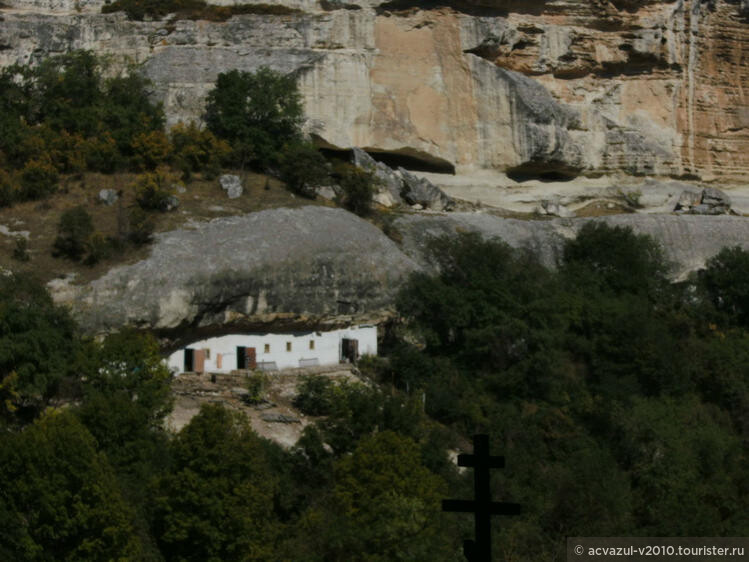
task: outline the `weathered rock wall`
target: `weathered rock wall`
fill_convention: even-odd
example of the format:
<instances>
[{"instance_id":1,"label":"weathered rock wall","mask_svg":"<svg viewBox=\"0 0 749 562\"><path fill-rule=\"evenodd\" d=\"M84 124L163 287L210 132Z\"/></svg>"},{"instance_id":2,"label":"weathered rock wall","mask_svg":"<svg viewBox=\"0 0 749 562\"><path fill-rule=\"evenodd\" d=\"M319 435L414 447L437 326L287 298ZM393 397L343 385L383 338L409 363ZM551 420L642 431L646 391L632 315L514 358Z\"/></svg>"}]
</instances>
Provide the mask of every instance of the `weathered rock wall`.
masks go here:
<instances>
[{"instance_id":1,"label":"weathered rock wall","mask_svg":"<svg viewBox=\"0 0 749 562\"><path fill-rule=\"evenodd\" d=\"M422 9L417 0L340 2L308 0L294 5L307 11L289 16L240 16L223 23L194 21L128 22L121 14L103 15L94 13L101 3L94 0L10 0L11 9L2 10L0 65L33 60L73 48L89 48L140 65L155 82L155 95L164 101L170 122L200 118L204 97L219 72L234 68L253 70L263 65L298 74L311 131L322 145L339 148L364 147L373 152L400 153L465 172L487 168L530 176L622 173L640 175L691 176L727 182L744 182L749 168L749 110L744 85L749 83L749 67L744 60L749 34L746 3L741 0L548 0L544 1L482 0L455 3L452 8Z\"/></svg>"},{"instance_id":2,"label":"weathered rock wall","mask_svg":"<svg viewBox=\"0 0 749 562\"><path fill-rule=\"evenodd\" d=\"M503 218L483 213L458 213L402 216L392 225L403 241L399 246L370 224L343 210L310 206L297 209L274 209L239 217L216 219L204 224L159 235L148 258L132 265L117 267L87 286L77 288L51 283L56 301L71 304L75 316L86 331L93 333L115 331L127 326L154 330L173 340L189 335L193 338L234 330L264 330L317 329L357 322L376 322L393 314L395 294L411 273L426 268L424 246L428 237L474 230L489 238L498 237L514 247L531 248L548 266L555 266L565 239L573 237L586 220L604 220L609 224L630 226L637 232L651 234L664 248L667 258L675 263L674 276L678 278L701 266L725 245L740 245L749 250L749 221L739 217L721 216L625 215L594 219L563 219L528 221Z\"/></svg>"}]
</instances>

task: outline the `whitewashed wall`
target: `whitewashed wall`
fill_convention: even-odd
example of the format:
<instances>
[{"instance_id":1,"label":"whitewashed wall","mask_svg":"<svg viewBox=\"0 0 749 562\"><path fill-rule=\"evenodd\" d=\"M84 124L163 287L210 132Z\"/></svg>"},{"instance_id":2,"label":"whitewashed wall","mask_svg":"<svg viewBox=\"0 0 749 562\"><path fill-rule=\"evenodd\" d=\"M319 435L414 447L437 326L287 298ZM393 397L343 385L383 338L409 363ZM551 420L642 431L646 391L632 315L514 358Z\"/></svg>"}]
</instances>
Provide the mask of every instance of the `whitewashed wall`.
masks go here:
<instances>
[{"instance_id":1,"label":"whitewashed wall","mask_svg":"<svg viewBox=\"0 0 749 562\"><path fill-rule=\"evenodd\" d=\"M180 373L184 371L184 349L209 350L204 366L204 372L228 373L237 368L236 347L241 346L256 349L256 358L258 365L262 362L275 362L278 369L293 368L314 364L323 365L339 364L341 357L341 341L345 338L358 340L359 355L377 355L377 327L370 325L363 325L338 330L323 332L301 332L282 334L275 333L257 334L233 334L197 341L171 354L168 359L168 366L173 372ZM221 367L217 367L219 354L221 358ZM310 349L310 341L314 341L314 349ZM287 351L287 343L291 343L291 351ZM265 345L269 345L269 352L265 352Z\"/></svg>"}]
</instances>

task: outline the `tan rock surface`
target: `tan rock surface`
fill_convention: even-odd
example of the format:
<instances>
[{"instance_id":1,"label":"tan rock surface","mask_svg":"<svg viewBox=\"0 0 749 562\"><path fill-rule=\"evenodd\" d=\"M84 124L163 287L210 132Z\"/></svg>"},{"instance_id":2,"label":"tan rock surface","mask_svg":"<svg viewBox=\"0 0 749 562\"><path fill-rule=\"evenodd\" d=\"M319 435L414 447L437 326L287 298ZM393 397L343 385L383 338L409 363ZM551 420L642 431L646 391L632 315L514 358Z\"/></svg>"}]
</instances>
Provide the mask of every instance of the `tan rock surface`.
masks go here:
<instances>
[{"instance_id":1,"label":"tan rock surface","mask_svg":"<svg viewBox=\"0 0 749 562\"><path fill-rule=\"evenodd\" d=\"M409 0L377 6L377 1L358 1L359 9L341 9L346 2L298 3L307 13L290 16L240 16L223 23L196 21L128 22L122 14L96 15L97 0L8 0L12 8L1 11L0 65L37 60L43 56L82 47L113 55L116 64L137 63L155 81L155 95L164 101L170 122L200 118L205 96L219 72L234 68L251 71L262 65L297 74L309 119L308 128L323 145L402 154L465 173L488 169L534 177L615 174L695 177L723 183L745 183L749 164L749 104L745 92L749 69L744 59L749 35L746 5L728 0L677 0L668 2L637 0L479 0L449 8L425 10L408 6Z\"/></svg>"}]
</instances>

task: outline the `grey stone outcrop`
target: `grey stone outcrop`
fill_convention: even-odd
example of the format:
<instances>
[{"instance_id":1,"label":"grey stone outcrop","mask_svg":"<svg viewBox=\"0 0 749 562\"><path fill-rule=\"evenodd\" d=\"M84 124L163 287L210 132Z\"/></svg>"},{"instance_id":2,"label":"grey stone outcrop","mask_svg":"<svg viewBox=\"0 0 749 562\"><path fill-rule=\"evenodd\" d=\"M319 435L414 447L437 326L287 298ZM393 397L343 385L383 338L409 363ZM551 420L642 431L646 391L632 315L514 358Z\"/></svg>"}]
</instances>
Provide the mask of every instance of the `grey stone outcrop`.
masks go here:
<instances>
[{"instance_id":1,"label":"grey stone outcrop","mask_svg":"<svg viewBox=\"0 0 749 562\"><path fill-rule=\"evenodd\" d=\"M386 207L390 207L405 203L417 208L441 211L451 210L454 206L454 200L427 179L419 177L402 167L394 170L385 164L374 160L367 152L355 146L352 150L352 156L351 160L354 165L373 174L378 180L378 190L374 197L375 201Z\"/></svg>"},{"instance_id":2,"label":"grey stone outcrop","mask_svg":"<svg viewBox=\"0 0 749 562\"><path fill-rule=\"evenodd\" d=\"M448 211L454 208L454 201L441 190L425 178L421 178L399 166L398 171L403 179L403 185L401 193L403 199L408 203L412 205L421 205L422 208L439 211Z\"/></svg>"},{"instance_id":3,"label":"grey stone outcrop","mask_svg":"<svg viewBox=\"0 0 749 562\"><path fill-rule=\"evenodd\" d=\"M359 168L374 174L378 181L377 191L374 197L376 202L386 207L392 207L403 203L401 196L403 184L403 179L399 174L384 163L375 161L368 153L357 147L352 148L352 163Z\"/></svg>"},{"instance_id":4,"label":"grey stone outcrop","mask_svg":"<svg viewBox=\"0 0 749 562\"><path fill-rule=\"evenodd\" d=\"M175 195L168 195L164 201L163 210L167 212L172 211L178 208L180 203L179 198Z\"/></svg>"},{"instance_id":5,"label":"grey stone outcrop","mask_svg":"<svg viewBox=\"0 0 749 562\"><path fill-rule=\"evenodd\" d=\"M683 191L674 209L677 213L685 213L703 215L717 215L730 213L731 207L731 200L725 193L718 189L714 188L706 188L701 191L693 189L687 189Z\"/></svg>"},{"instance_id":6,"label":"grey stone outcrop","mask_svg":"<svg viewBox=\"0 0 749 562\"><path fill-rule=\"evenodd\" d=\"M117 191L113 189L103 189L99 191L98 198L99 201L104 204L110 206L116 203L119 198Z\"/></svg>"},{"instance_id":7,"label":"grey stone outcrop","mask_svg":"<svg viewBox=\"0 0 749 562\"><path fill-rule=\"evenodd\" d=\"M229 199L239 198L243 192L243 187L239 176L230 174L224 174L219 177L219 182L222 189L226 192Z\"/></svg>"}]
</instances>

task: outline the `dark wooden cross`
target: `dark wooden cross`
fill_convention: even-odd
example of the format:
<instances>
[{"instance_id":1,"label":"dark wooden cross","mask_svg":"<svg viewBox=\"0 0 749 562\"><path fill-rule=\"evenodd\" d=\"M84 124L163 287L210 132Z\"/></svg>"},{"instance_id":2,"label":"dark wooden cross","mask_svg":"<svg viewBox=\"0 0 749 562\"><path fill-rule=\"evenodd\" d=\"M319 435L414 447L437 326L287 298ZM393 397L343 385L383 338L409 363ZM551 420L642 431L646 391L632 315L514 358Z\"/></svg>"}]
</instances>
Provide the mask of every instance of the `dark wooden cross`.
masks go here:
<instances>
[{"instance_id":1,"label":"dark wooden cross","mask_svg":"<svg viewBox=\"0 0 749 562\"><path fill-rule=\"evenodd\" d=\"M442 500L442 511L454 512L475 513L475 541L470 540L464 541L464 553L469 562L491 562L491 515L518 515L520 511L520 505L515 503L507 503L493 502L491 498L490 481L490 468L504 468L504 457L489 455L489 435L473 435L474 454L460 454L457 461L459 466L474 468L474 500Z\"/></svg>"}]
</instances>

